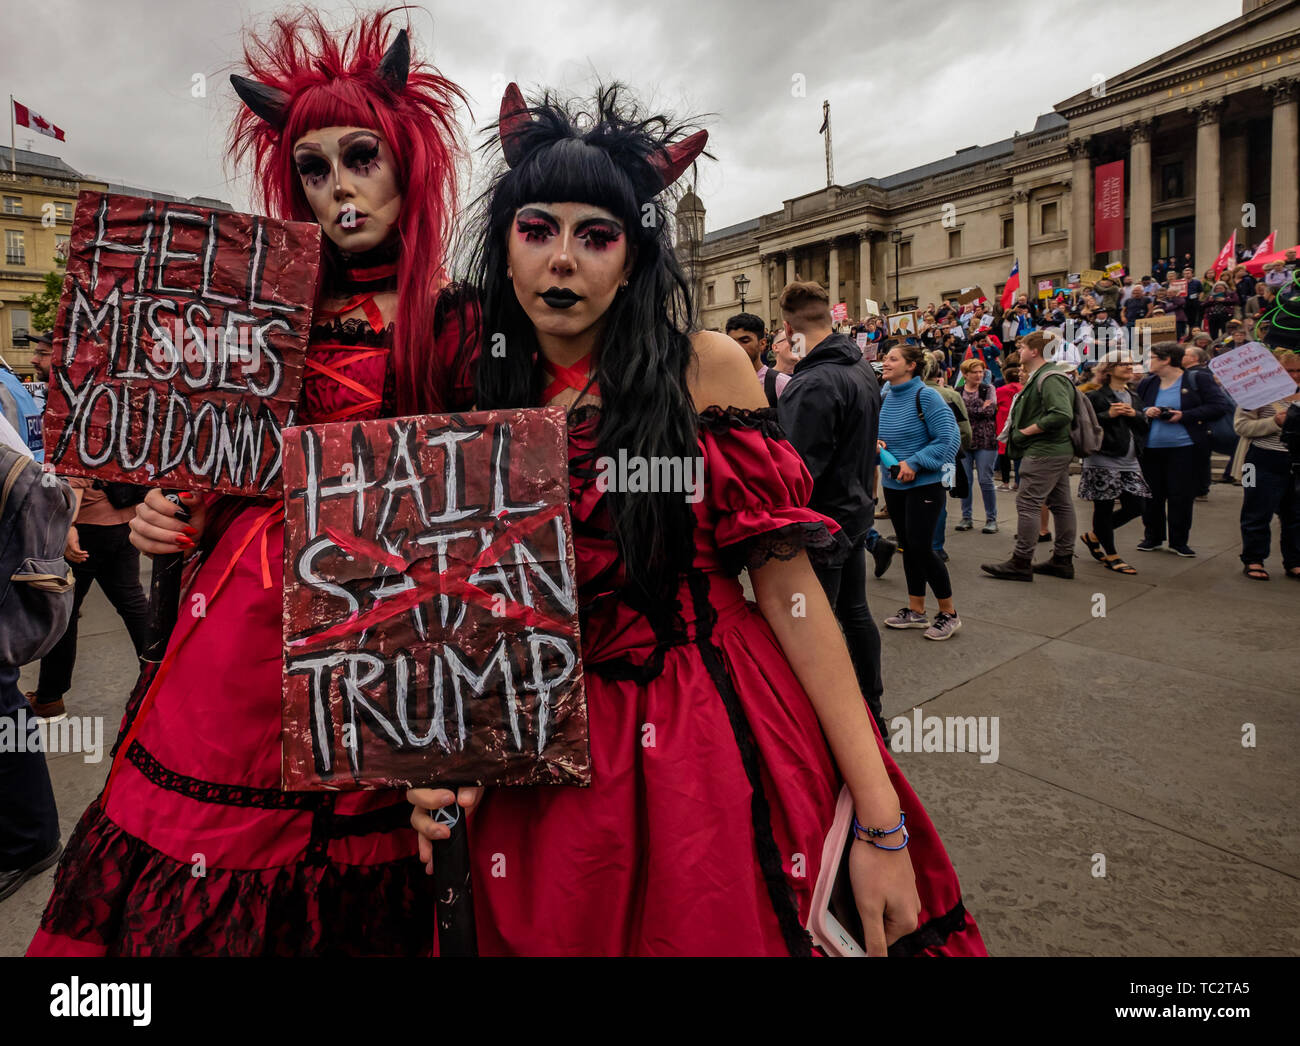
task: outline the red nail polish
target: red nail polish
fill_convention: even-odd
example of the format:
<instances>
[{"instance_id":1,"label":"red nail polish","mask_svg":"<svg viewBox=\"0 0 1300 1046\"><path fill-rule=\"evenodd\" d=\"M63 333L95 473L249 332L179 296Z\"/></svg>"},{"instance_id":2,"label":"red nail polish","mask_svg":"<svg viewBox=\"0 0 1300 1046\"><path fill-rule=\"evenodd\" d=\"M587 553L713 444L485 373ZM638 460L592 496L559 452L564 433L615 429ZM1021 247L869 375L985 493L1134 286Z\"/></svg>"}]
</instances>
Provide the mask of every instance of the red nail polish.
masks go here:
<instances>
[{"instance_id":1,"label":"red nail polish","mask_svg":"<svg viewBox=\"0 0 1300 1046\"><path fill-rule=\"evenodd\" d=\"M190 491L183 491L179 493L179 497L184 501L189 502L194 501L198 496L196 492Z\"/></svg>"},{"instance_id":2,"label":"red nail polish","mask_svg":"<svg viewBox=\"0 0 1300 1046\"><path fill-rule=\"evenodd\" d=\"M197 536L199 532L196 527L190 526L186 526L184 529L184 533L188 536L193 537Z\"/></svg>"},{"instance_id":3,"label":"red nail polish","mask_svg":"<svg viewBox=\"0 0 1300 1046\"><path fill-rule=\"evenodd\" d=\"M183 536L178 536L176 539L176 543L183 548L191 549L194 547L194 543L190 538Z\"/></svg>"}]
</instances>

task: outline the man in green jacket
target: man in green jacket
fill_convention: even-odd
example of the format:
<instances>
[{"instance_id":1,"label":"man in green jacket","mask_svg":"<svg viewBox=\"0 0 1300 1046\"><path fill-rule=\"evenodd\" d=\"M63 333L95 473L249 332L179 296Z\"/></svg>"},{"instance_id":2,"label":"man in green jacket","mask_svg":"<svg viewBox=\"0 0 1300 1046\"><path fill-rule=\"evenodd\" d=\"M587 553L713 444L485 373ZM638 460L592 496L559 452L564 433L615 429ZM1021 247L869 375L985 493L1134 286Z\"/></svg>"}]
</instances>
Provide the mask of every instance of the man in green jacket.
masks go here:
<instances>
[{"instance_id":1,"label":"man in green jacket","mask_svg":"<svg viewBox=\"0 0 1300 1046\"><path fill-rule=\"evenodd\" d=\"M1012 558L1001 563L981 565L982 571L996 578L1032 582L1034 573L1042 573L1068 579L1074 577L1073 546L1076 535L1076 521L1069 483L1069 471L1074 452L1070 431L1074 415L1075 390L1068 368L1052 363L1059 338L1038 330L1018 341L1024 385L1013 404L1009 420L1008 456L1022 459L1016 503L1019 524ZM1051 560L1034 565L1032 557L1039 535L1040 511L1045 502L1055 521L1055 544Z\"/></svg>"}]
</instances>

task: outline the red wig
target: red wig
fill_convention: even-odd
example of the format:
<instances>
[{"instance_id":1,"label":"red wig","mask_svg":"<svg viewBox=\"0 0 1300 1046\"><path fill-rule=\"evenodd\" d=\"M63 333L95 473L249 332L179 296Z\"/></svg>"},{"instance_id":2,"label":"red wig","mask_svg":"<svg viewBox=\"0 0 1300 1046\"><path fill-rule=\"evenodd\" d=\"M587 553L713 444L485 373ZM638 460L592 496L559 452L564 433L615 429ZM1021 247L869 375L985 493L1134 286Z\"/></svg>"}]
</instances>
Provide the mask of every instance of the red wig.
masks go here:
<instances>
[{"instance_id":1,"label":"red wig","mask_svg":"<svg viewBox=\"0 0 1300 1046\"><path fill-rule=\"evenodd\" d=\"M269 215L308 222L317 220L304 194L292 155L293 144L307 132L329 126L355 126L376 130L393 151L402 204L397 223L400 246L393 357L400 414L436 412L443 408L446 365L433 350L435 310L442 285L457 196L457 166L465 154L453 110L466 99L458 86L413 60L404 86L397 90L378 71L390 41L389 18L397 9L366 14L342 37L328 29L314 10L274 18L266 35L249 37L243 55L251 78L288 96L282 129L241 105L230 134L230 158L237 165L251 158L260 200ZM325 249L326 273L336 262L336 251Z\"/></svg>"}]
</instances>

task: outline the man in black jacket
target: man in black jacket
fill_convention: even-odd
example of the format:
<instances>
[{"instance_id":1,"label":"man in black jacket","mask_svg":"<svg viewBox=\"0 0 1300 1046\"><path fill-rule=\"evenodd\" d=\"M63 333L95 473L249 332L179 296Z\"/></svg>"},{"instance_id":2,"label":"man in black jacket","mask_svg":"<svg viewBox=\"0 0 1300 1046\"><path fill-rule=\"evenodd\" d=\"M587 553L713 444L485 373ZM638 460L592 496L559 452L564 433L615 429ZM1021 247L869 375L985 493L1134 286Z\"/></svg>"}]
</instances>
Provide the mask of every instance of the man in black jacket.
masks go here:
<instances>
[{"instance_id":1,"label":"man in black jacket","mask_svg":"<svg viewBox=\"0 0 1300 1046\"><path fill-rule=\"evenodd\" d=\"M787 437L803 459L815 482L809 507L837 521L852 549L841 566L814 568L844 633L861 689L883 738L888 736L881 705L880 637L866 600L866 543L873 524L876 444L881 396L875 374L850 336L833 333L828 292L815 282L795 282L785 287L780 300L784 329L798 363L778 402L779 419Z\"/></svg>"}]
</instances>

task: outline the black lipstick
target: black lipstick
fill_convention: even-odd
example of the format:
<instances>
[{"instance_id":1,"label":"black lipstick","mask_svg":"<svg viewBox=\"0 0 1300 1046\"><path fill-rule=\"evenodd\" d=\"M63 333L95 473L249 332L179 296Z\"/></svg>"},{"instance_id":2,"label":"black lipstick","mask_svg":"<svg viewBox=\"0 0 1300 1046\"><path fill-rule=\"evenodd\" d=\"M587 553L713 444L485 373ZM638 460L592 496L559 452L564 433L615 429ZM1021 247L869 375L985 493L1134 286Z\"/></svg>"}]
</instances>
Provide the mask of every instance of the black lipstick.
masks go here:
<instances>
[{"instance_id":1,"label":"black lipstick","mask_svg":"<svg viewBox=\"0 0 1300 1046\"><path fill-rule=\"evenodd\" d=\"M583 298L571 290L552 287L539 295L549 307L559 309L566 309L571 307Z\"/></svg>"}]
</instances>

